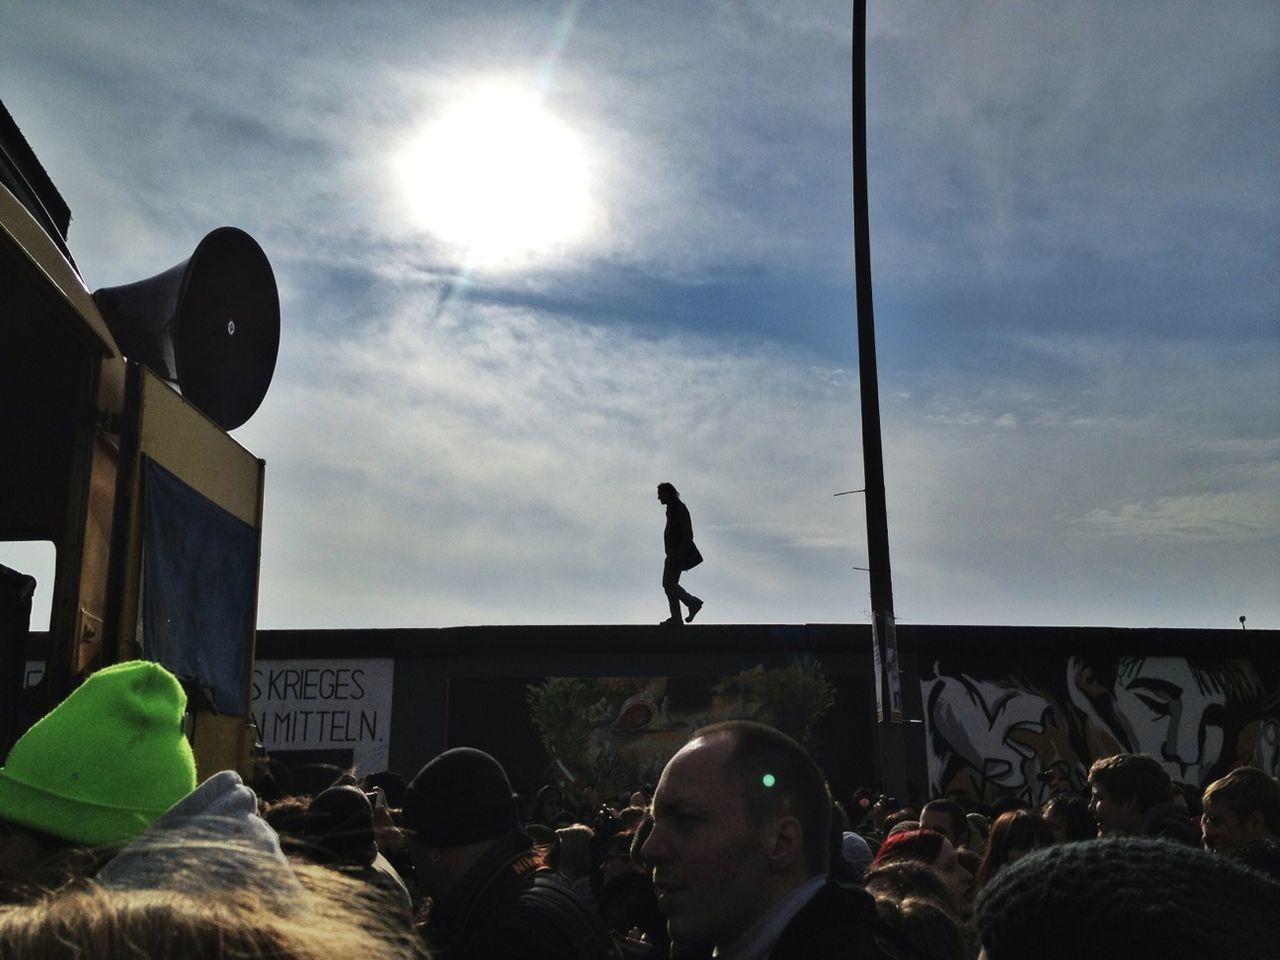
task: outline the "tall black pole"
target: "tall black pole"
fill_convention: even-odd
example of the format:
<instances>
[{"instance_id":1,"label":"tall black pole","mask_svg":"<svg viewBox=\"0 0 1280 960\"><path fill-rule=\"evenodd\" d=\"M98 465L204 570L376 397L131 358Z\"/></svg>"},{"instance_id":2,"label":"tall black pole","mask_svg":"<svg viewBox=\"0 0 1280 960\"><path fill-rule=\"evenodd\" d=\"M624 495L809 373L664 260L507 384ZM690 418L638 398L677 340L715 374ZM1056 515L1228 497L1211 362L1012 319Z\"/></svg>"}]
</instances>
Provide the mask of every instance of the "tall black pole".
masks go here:
<instances>
[{"instance_id":1,"label":"tall black pole","mask_svg":"<svg viewBox=\"0 0 1280 960\"><path fill-rule=\"evenodd\" d=\"M877 766L884 788L901 797L916 794L909 771L913 764L904 727L903 679L910 683L916 672L910 663L900 663L894 615L875 345L869 230L866 119L866 0L854 0L851 103L854 241L861 416L869 576L873 626L873 646L877 712Z\"/></svg>"},{"instance_id":2,"label":"tall black pole","mask_svg":"<svg viewBox=\"0 0 1280 960\"><path fill-rule=\"evenodd\" d=\"M852 150L855 272L861 414L871 601L873 616L893 618L893 603L876 361L869 233L865 83L866 71L865 48L866 0L854 0L852 90Z\"/></svg>"}]
</instances>

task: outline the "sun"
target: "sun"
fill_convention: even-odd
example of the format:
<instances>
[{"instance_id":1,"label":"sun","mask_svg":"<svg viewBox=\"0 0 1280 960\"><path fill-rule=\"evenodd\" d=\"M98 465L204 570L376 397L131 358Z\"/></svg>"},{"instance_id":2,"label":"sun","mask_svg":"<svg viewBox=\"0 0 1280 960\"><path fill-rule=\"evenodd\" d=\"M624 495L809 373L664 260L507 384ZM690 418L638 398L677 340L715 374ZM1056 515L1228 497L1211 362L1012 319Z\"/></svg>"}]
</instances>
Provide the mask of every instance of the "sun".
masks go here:
<instances>
[{"instance_id":1,"label":"sun","mask_svg":"<svg viewBox=\"0 0 1280 960\"><path fill-rule=\"evenodd\" d=\"M469 266L499 266L558 248L580 239L587 225L589 206L588 174L585 150L571 129L550 113L535 96L510 88L490 87L460 102L429 125L403 157L400 172L414 217L427 231L464 252Z\"/></svg>"}]
</instances>

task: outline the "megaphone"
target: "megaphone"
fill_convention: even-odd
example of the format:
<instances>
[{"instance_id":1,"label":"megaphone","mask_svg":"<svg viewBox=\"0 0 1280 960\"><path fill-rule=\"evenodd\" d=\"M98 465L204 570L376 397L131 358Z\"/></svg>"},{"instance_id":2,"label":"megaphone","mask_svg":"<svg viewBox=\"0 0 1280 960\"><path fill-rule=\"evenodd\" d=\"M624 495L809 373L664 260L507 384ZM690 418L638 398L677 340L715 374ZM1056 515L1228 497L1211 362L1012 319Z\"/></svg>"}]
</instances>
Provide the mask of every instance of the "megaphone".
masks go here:
<instances>
[{"instance_id":1,"label":"megaphone","mask_svg":"<svg viewBox=\"0 0 1280 960\"><path fill-rule=\"evenodd\" d=\"M280 316L278 292L271 266L260 246L245 232L233 227L219 227L205 236L188 260L145 280L95 291L92 296L122 352L178 385L183 395L227 431L245 423L259 407L272 378L279 350Z\"/></svg>"}]
</instances>

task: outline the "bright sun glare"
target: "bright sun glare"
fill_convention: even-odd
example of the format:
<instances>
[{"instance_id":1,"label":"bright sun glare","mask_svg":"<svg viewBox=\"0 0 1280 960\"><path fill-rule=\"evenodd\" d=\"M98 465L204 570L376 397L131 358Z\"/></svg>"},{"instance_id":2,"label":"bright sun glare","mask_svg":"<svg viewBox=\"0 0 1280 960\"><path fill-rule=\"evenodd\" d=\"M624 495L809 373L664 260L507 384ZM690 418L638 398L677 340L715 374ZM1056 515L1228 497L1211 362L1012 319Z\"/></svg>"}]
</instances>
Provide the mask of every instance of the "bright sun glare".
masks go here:
<instances>
[{"instance_id":1,"label":"bright sun glare","mask_svg":"<svg viewBox=\"0 0 1280 960\"><path fill-rule=\"evenodd\" d=\"M477 94L448 111L425 131L403 160L402 173L412 209L422 226L441 239L465 250L469 265L499 265L520 257L534 255L578 239L586 228L588 208L587 172L584 151L571 130L548 112L534 96L512 90L493 88Z\"/></svg>"}]
</instances>

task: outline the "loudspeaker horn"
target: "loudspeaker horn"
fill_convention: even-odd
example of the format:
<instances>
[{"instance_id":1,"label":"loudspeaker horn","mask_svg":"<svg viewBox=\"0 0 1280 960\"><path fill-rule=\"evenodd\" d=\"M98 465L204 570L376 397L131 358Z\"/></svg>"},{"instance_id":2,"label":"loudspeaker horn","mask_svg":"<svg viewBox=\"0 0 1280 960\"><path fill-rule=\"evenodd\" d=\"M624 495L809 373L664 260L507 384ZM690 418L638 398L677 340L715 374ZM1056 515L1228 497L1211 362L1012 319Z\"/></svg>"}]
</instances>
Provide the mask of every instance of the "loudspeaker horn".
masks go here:
<instances>
[{"instance_id":1,"label":"loudspeaker horn","mask_svg":"<svg viewBox=\"0 0 1280 960\"><path fill-rule=\"evenodd\" d=\"M220 227L205 235L189 259L146 280L97 290L92 295L122 353L178 385L183 395L227 431L240 426L256 412L271 382L279 350L280 316L278 292L272 268L260 246L245 232L233 227Z\"/></svg>"}]
</instances>

